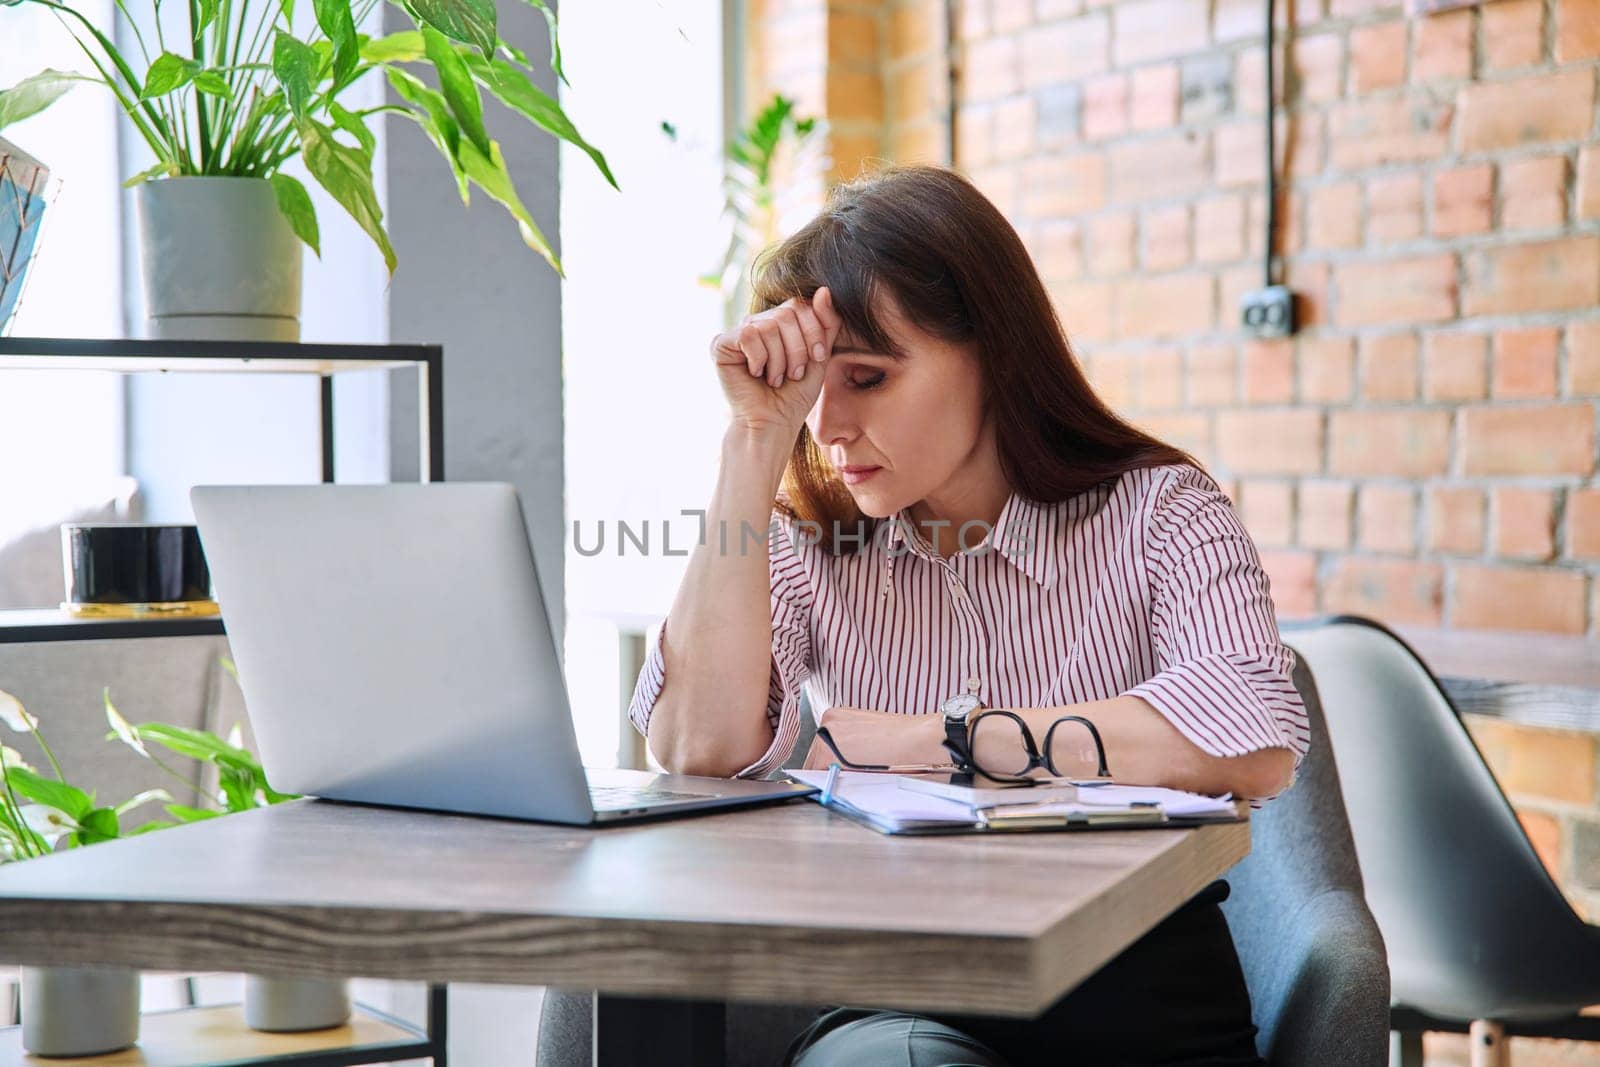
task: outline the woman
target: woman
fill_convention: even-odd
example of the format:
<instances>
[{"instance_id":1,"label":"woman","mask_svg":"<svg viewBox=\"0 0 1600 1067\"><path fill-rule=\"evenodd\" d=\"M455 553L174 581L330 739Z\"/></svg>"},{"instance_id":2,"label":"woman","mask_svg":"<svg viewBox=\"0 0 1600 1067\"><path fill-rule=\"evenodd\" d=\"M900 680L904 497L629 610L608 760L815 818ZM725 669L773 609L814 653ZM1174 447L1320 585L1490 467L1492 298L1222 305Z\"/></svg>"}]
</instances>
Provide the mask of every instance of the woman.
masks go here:
<instances>
[{"instance_id":1,"label":"woman","mask_svg":"<svg viewBox=\"0 0 1600 1067\"><path fill-rule=\"evenodd\" d=\"M1039 740L1062 714L1079 714L1097 726L1111 773L1120 780L1265 800L1287 787L1308 743L1307 725L1256 551L1225 496L1189 457L1122 422L1094 394L1081 372L1025 248L1005 218L965 178L941 167L893 167L835 188L823 213L757 263L753 314L710 346L731 415L701 542L639 679L629 714L664 767L684 774L760 776L786 760L798 734L802 685L841 756L854 763L946 764L947 700L966 691L982 702L963 728L984 768L1019 763L1021 732L981 728L995 708L1017 713ZM915 1063L1257 1064L1247 993L1219 902L1228 892L1219 881L1035 1021L935 1018L853 1009L829 1011L795 1040L796 1065ZM1094 775L1098 757L1087 731L1060 730L1050 755L1061 774ZM814 744L806 762L823 766L835 757Z\"/></svg>"}]
</instances>

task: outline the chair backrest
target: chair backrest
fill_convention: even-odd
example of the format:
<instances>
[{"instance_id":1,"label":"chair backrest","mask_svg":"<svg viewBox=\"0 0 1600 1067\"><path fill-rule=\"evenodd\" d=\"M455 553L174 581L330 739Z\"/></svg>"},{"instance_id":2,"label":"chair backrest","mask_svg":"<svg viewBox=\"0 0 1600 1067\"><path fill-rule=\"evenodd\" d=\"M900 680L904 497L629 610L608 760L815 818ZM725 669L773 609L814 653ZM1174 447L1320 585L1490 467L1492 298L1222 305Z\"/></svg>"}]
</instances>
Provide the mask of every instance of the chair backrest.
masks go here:
<instances>
[{"instance_id":1,"label":"chair backrest","mask_svg":"<svg viewBox=\"0 0 1600 1067\"><path fill-rule=\"evenodd\" d=\"M1389 984L1382 939L1362 896L1362 876L1344 806L1339 770L1329 743L1316 681L1303 657L1298 657L1293 679L1307 710L1312 744L1292 786L1252 815L1251 855L1227 874L1232 892L1224 907L1249 986L1260 1051L1272 1067L1312 1067L1327 1064L1380 1066L1388 1061Z\"/></svg>"},{"instance_id":2,"label":"chair backrest","mask_svg":"<svg viewBox=\"0 0 1600 1067\"><path fill-rule=\"evenodd\" d=\"M1550 1009L1570 993L1581 963L1594 972L1591 932L1571 909L1544 868L1510 806L1446 695L1418 656L1400 638L1372 620L1343 616L1285 629L1284 638L1315 668L1331 741L1346 779L1346 803L1369 903L1387 944L1395 1004L1450 1018L1509 1018Z\"/></svg>"}]
</instances>

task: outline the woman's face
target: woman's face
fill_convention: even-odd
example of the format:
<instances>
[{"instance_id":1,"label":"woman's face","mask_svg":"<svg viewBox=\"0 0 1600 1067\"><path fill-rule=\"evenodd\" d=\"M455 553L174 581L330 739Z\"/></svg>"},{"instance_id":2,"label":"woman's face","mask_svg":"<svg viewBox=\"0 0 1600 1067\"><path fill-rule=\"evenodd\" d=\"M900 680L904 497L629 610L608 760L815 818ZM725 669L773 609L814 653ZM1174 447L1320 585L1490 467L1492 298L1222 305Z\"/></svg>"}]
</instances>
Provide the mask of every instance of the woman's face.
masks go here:
<instances>
[{"instance_id":1,"label":"woman's face","mask_svg":"<svg viewBox=\"0 0 1600 1067\"><path fill-rule=\"evenodd\" d=\"M878 320L905 355L871 352L847 328L839 334L825 368L824 385L806 421L813 439L838 471L860 510L867 516L886 517L914 503L937 495L967 468L977 467L979 450L985 443L981 379L975 345L949 342L924 332L904 315L888 291L881 290L873 307ZM854 474L847 467L877 468L868 473Z\"/></svg>"}]
</instances>

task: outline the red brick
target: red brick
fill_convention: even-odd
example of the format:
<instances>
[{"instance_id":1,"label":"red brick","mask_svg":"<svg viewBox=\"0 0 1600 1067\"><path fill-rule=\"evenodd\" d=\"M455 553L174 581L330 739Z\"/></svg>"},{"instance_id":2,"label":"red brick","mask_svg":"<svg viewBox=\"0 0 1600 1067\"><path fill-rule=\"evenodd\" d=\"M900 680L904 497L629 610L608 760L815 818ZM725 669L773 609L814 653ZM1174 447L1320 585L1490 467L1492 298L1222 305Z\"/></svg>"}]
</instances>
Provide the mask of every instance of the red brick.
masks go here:
<instances>
[{"instance_id":1,"label":"red brick","mask_svg":"<svg viewBox=\"0 0 1600 1067\"><path fill-rule=\"evenodd\" d=\"M964 99L974 102L990 101L1012 95L1022 88L1019 72L1021 68L1019 44L1015 36L988 39L969 46L965 51L962 90Z\"/></svg>"},{"instance_id":2,"label":"red brick","mask_svg":"<svg viewBox=\"0 0 1600 1067\"><path fill-rule=\"evenodd\" d=\"M1567 331L1568 373L1569 396L1600 395L1600 319L1588 319L1569 323Z\"/></svg>"},{"instance_id":3,"label":"red brick","mask_svg":"<svg viewBox=\"0 0 1600 1067\"><path fill-rule=\"evenodd\" d=\"M991 6L990 16L992 33L1001 34L1016 32L1025 28L1033 22L1033 10L1030 0L990 0Z\"/></svg>"},{"instance_id":4,"label":"red brick","mask_svg":"<svg viewBox=\"0 0 1600 1067\"><path fill-rule=\"evenodd\" d=\"M1331 411L1329 429L1330 471L1346 475L1391 475L1413 477L1444 474L1448 467L1450 436L1449 412L1429 409L1411 410L1347 410Z\"/></svg>"},{"instance_id":5,"label":"red brick","mask_svg":"<svg viewBox=\"0 0 1600 1067\"><path fill-rule=\"evenodd\" d=\"M992 118L994 156L1001 160L1010 160L1032 155L1035 149L1034 135L1037 127L1036 102L1033 96L1021 96L1001 102L994 107Z\"/></svg>"},{"instance_id":6,"label":"red brick","mask_svg":"<svg viewBox=\"0 0 1600 1067\"><path fill-rule=\"evenodd\" d=\"M1353 493L1350 483L1341 481L1319 480L1301 481L1298 491L1297 528L1297 543L1305 548L1340 550L1348 548L1351 542L1351 524Z\"/></svg>"},{"instance_id":7,"label":"red brick","mask_svg":"<svg viewBox=\"0 0 1600 1067\"><path fill-rule=\"evenodd\" d=\"M1338 561L1324 591L1323 610L1364 615L1389 624L1438 625L1441 615L1442 593L1442 568L1436 563L1348 557Z\"/></svg>"},{"instance_id":8,"label":"red brick","mask_svg":"<svg viewBox=\"0 0 1600 1067\"><path fill-rule=\"evenodd\" d=\"M1299 375L1301 400L1310 403L1339 403L1350 400L1354 383L1354 340L1348 336L1314 336L1301 338L1299 356Z\"/></svg>"},{"instance_id":9,"label":"red brick","mask_svg":"<svg viewBox=\"0 0 1600 1067\"><path fill-rule=\"evenodd\" d=\"M884 113L884 87L882 78L877 71L862 71L839 67L828 68L826 76L826 108L830 120L837 123L860 122L880 123Z\"/></svg>"},{"instance_id":10,"label":"red brick","mask_svg":"<svg viewBox=\"0 0 1600 1067\"><path fill-rule=\"evenodd\" d=\"M1075 215L1094 211L1103 204L1106 194L1106 166L1104 157L1098 154L1083 154L1074 156L1035 159L1024 162L1021 170L1023 207L1030 217Z\"/></svg>"},{"instance_id":11,"label":"red brick","mask_svg":"<svg viewBox=\"0 0 1600 1067\"><path fill-rule=\"evenodd\" d=\"M1298 36L1293 39L1291 64L1297 89L1293 103L1324 102L1338 98L1342 91L1344 63L1342 35L1337 33L1323 33L1306 36Z\"/></svg>"},{"instance_id":12,"label":"red brick","mask_svg":"<svg viewBox=\"0 0 1600 1067\"><path fill-rule=\"evenodd\" d=\"M1244 252L1244 200L1235 193L1207 198L1196 203L1194 223L1195 259L1202 263L1228 262L1238 259Z\"/></svg>"},{"instance_id":13,"label":"red brick","mask_svg":"<svg viewBox=\"0 0 1600 1067\"><path fill-rule=\"evenodd\" d=\"M1191 227L1188 205L1179 204L1150 210L1144 214L1141 231L1143 267L1152 271L1166 271L1186 265L1190 260L1190 243Z\"/></svg>"},{"instance_id":14,"label":"red brick","mask_svg":"<svg viewBox=\"0 0 1600 1067\"><path fill-rule=\"evenodd\" d=\"M1483 551L1485 532L1485 497L1482 490L1464 486L1431 486L1428 491L1428 546L1431 551L1467 555L1477 555Z\"/></svg>"},{"instance_id":15,"label":"red brick","mask_svg":"<svg viewBox=\"0 0 1600 1067\"><path fill-rule=\"evenodd\" d=\"M1260 561L1268 579L1269 593L1276 615L1287 618L1303 618L1316 614L1316 562L1314 553L1267 549L1259 553Z\"/></svg>"},{"instance_id":16,"label":"red brick","mask_svg":"<svg viewBox=\"0 0 1600 1067\"><path fill-rule=\"evenodd\" d=\"M1070 338L1076 344L1112 340L1113 334L1111 282L1079 280L1077 281L1048 283L1047 287L1058 314Z\"/></svg>"},{"instance_id":17,"label":"red brick","mask_svg":"<svg viewBox=\"0 0 1600 1067\"><path fill-rule=\"evenodd\" d=\"M1357 507L1359 538L1362 547L1374 551L1412 555L1415 548L1416 513L1415 492L1410 486L1377 484L1364 486L1359 490Z\"/></svg>"},{"instance_id":18,"label":"red brick","mask_svg":"<svg viewBox=\"0 0 1600 1067\"><path fill-rule=\"evenodd\" d=\"M1360 347L1361 398L1367 401L1381 403L1415 401L1418 390L1418 349L1416 336L1410 332L1375 335L1363 338Z\"/></svg>"},{"instance_id":19,"label":"red brick","mask_svg":"<svg viewBox=\"0 0 1600 1067\"><path fill-rule=\"evenodd\" d=\"M1404 83L1406 66L1408 18L1351 28L1350 34L1350 94L1357 95L1394 87Z\"/></svg>"},{"instance_id":20,"label":"red brick","mask_svg":"<svg viewBox=\"0 0 1600 1067\"><path fill-rule=\"evenodd\" d=\"M1558 62L1567 63L1600 57L1600 5L1594 0L1558 0L1556 18L1555 57Z\"/></svg>"},{"instance_id":21,"label":"red brick","mask_svg":"<svg viewBox=\"0 0 1600 1067\"><path fill-rule=\"evenodd\" d=\"M1458 563L1452 565L1454 597L1449 620L1450 626L1474 629L1534 631L1568 634L1584 634L1586 622L1586 578L1582 573L1545 567L1519 567ZM1592 771L1588 789L1593 790Z\"/></svg>"},{"instance_id":22,"label":"red brick","mask_svg":"<svg viewBox=\"0 0 1600 1067\"><path fill-rule=\"evenodd\" d=\"M1600 147L1590 145L1583 148L1580 153L1578 170L1577 207L1577 216L1582 219L1591 219L1600 217Z\"/></svg>"},{"instance_id":23,"label":"red brick","mask_svg":"<svg viewBox=\"0 0 1600 1067\"><path fill-rule=\"evenodd\" d=\"M1182 353L1178 346L1157 346L1145 350L1139 358L1138 391L1138 404L1142 409L1153 410L1178 408L1182 401L1183 380Z\"/></svg>"},{"instance_id":24,"label":"red brick","mask_svg":"<svg viewBox=\"0 0 1600 1067\"><path fill-rule=\"evenodd\" d=\"M1448 155L1452 107L1423 96L1411 97L1379 97L1335 104L1330 113L1329 134L1333 166L1341 170L1361 170L1389 163L1428 162Z\"/></svg>"},{"instance_id":25,"label":"red brick","mask_svg":"<svg viewBox=\"0 0 1600 1067\"><path fill-rule=\"evenodd\" d=\"M1240 482L1240 514L1249 532L1258 543L1267 547L1284 547L1291 543L1294 507L1291 485L1288 481L1276 480L1245 479Z\"/></svg>"},{"instance_id":26,"label":"red brick","mask_svg":"<svg viewBox=\"0 0 1600 1067\"><path fill-rule=\"evenodd\" d=\"M1491 391L1496 398L1510 399L1553 398L1557 391L1557 360L1560 334L1556 327L1531 327L1497 331L1494 336L1494 361Z\"/></svg>"},{"instance_id":27,"label":"red brick","mask_svg":"<svg viewBox=\"0 0 1600 1067\"><path fill-rule=\"evenodd\" d=\"M1215 323L1215 301L1213 277L1202 273L1182 273L1147 277L1139 275L1116 282L1116 318L1119 336L1126 338L1179 336L1210 329Z\"/></svg>"},{"instance_id":28,"label":"red brick","mask_svg":"<svg viewBox=\"0 0 1600 1067\"><path fill-rule=\"evenodd\" d=\"M1083 84L1083 137L1089 141L1102 141L1122 136L1129 129L1129 110L1130 81L1126 73L1111 73L1086 79Z\"/></svg>"},{"instance_id":29,"label":"red brick","mask_svg":"<svg viewBox=\"0 0 1600 1067\"><path fill-rule=\"evenodd\" d=\"M1109 151L1112 195L1117 202L1138 202L1160 198L1190 195L1207 191L1207 142L1204 136L1191 133L1174 133L1117 144Z\"/></svg>"},{"instance_id":30,"label":"red brick","mask_svg":"<svg viewBox=\"0 0 1600 1067\"><path fill-rule=\"evenodd\" d=\"M1083 259L1081 227L1075 219L1045 221L1034 227L1030 244L1032 257L1040 274L1046 278L1071 279L1081 276Z\"/></svg>"},{"instance_id":31,"label":"red brick","mask_svg":"<svg viewBox=\"0 0 1600 1067\"><path fill-rule=\"evenodd\" d=\"M889 25L890 54L899 57L917 56L934 52L940 47L944 34L943 14L938 5L926 3L915 3L896 6L891 13ZM975 5L963 4L963 8Z\"/></svg>"},{"instance_id":32,"label":"red brick","mask_svg":"<svg viewBox=\"0 0 1600 1067\"><path fill-rule=\"evenodd\" d=\"M1562 156L1545 156L1502 163L1500 180L1501 226L1505 230L1554 228L1565 224L1567 160Z\"/></svg>"},{"instance_id":33,"label":"red brick","mask_svg":"<svg viewBox=\"0 0 1600 1067\"><path fill-rule=\"evenodd\" d=\"M1494 517L1492 547L1497 556L1542 562L1552 559L1555 553L1555 493L1551 490L1512 486L1496 486L1492 491Z\"/></svg>"},{"instance_id":34,"label":"red brick","mask_svg":"<svg viewBox=\"0 0 1600 1067\"><path fill-rule=\"evenodd\" d=\"M1437 172L1433 184L1433 213L1432 234L1437 237L1452 237L1488 232L1491 227L1493 167L1486 163L1458 167Z\"/></svg>"},{"instance_id":35,"label":"red brick","mask_svg":"<svg viewBox=\"0 0 1600 1067\"><path fill-rule=\"evenodd\" d=\"M1320 413L1306 409L1220 411L1216 417L1217 448L1221 461L1229 470L1240 473L1258 473L1307 474L1319 471L1322 464L1322 421Z\"/></svg>"},{"instance_id":36,"label":"red brick","mask_svg":"<svg viewBox=\"0 0 1600 1067\"><path fill-rule=\"evenodd\" d=\"M1568 495L1566 509L1566 552L1570 558L1586 560L1600 560L1600 489L1572 489Z\"/></svg>"},{"instance_id":37,"label":"red brick","mask_svg":"<svg viewBox=\"0 0 1600 1067\"><path fill-rule=\"evenodd\" d=\"M1136 406L1137 370L1136 361L1125 352L1114 351L1097 351L1085 360L1085 369L1094 390L1107 405L1118 411L1127 412Z\"/></svg>"},{"instance_id":38,"label":"red brick","mask_svg":"<svg viewBox=\"0 0 1600 1067\"><path fill-rule=\"evenodd\" d=\"M1050 24L1033 26L1022 35L1020 63L1022 83L1031 88L1080 79L1107 70L1109 61L1110 24L1107 14L1102 11Z\"/></svg>"},{"instance_id":39,"label":"red brick","mask_svg":"<svg viewBox=\"0 0 1600 1067\"><path fill-rule=\"evenodd\" d=\"M1224 186L1256 184L1264 181L1265 132L1261 121L1243 120L1219 124L1215 130L1215 183ZM1275 123L1277 149L1287 164L1291 176L1298 178L1317 175L1323 168L1321 121L1317 113L1299 113L1292 124L1281 114Z\"/></svg>"},{"instance_id":40,"label":"red brick","mask_svg":"<svg viewBox=\"0 0 1600 1067\"><path fill-rule=\"evenodd\" d=\"M1420 236L1423 231L1423 181L1421 172L1405 172L1374 177L1367 183L1368 223L1368 241L1377 245L1402 243Z\"/></svg>"},{"instance_id":41,"label":"red brick","mask_svg":"<svg viewBox=\"0 0 1600 1067\"><path fill-rule=\"evenodd\" d=\"M1328 9L1329 17L1339 19L1352 19L1384 12L1394 13L1399 7L1399 0L1329 0Z\"/></svg>"},{"instance_id":42,"label":"red brick","mask_svg":"<svg viewBox=\"0 0 1600 1067\"><path fill-rule=\"evenodd\" d=\"M1463 721L1503 790L1517 798L1525 797L1589 806L1593 804L1596 757L1594 735L1585 732L1551 729L1469 714ZM1563 1060L1576 1067L1586 1055ZM1549 1060L1538 1056L1546 1067L1557 1067Z\"/></svg>"},{"instance_id":43,"label":"red brick","mask_svg":"<svg viewBox=\"0 0 1600 1067\"><path fill-rule=\"evenodd\" d=\"M1594 74L1586 69L1471 84L1459 90L1457 101L1459 115L1461 152L1478 152L1517 147L1522 145L1583 139L1593 122Z\"/></svg>"},{"instance_id":44,"label":"red brick","mask_svg":"<svg viewBox=\"0 0 1600 1067\"><path fill-rule=\"evenodd\" d=\"M993 161L993 108L986 106L974 106L962 105L957 124L956 156L962 169L981 167Z\"/></svg>"},{"instance_id":45,"label":"red brick","mask_svg":"<svg viewBox=\"0 0 1600 1067\"><path fill-rule=\"evenodd\" d=\"M844 10L829 10L827 17L827 59L830 64L876 64L879 59L879 19L873 16Z\"/></svg>"},{"instance_id":46,"label":"red brick","mask_svg":"<svg viewBox=\"0 0 1600 1067\"><path fill-rule=\"evenodd\" d=\"M1293 398L1294 374L1293 341L1289 339L1247 340L1242 349L1244 364L1243 400L1252 404L1279 404L1288 402Z\"/></svg>"},{"instance_id":47,"label":"red brick","mask_svg":"<svg viewBox=\"0 0 1600 1067\"><path fill-rule=\"evenodd\" d=\"M1561 861L1561 827L1555 816L1547 812L1518 810L1517 818L1545 869L1552 879L1561 880L1563 876Z\"/></svg>"},{"instance_id":48,"label":"red brick","mask_svg":"<svg viewBox=\"0 0 1600 1067\"><path fill-rule=\"evenodd\" d=\"M1104 276L1124 273L1132 269L1134 262L1136 220L1132 212L1115 212L1096 216L1087 223L1089 240L1087 265L1092 273Z\"/></svg>"},{"instance_id":49,"label":"red brick","mask_svg":"<svg viewBox=\"0 0 1600 1067\"><path fill-rule=\"evenodd\" d=\"M1359 182L1345 181L1313 188L1309 193L1307 207L1308 218L1307 237L1309 247L1319 249L1355 248L1362 244L1362 187Z\"/></svg>"},{"instance_id":50,"label":"red brick","mask_svg":"<svg viewBox=\"0 0 1600 1067\"><path fill-rule=\"evenodd\" d=\"M962 0L959 4L959 22L958 31L962 40L976 40L990 35L989 7L987 0Z\"/></svg>"},{"instance_id":51,"label":"red brick","mask_svg":"<svg viewBox=\"0 0 1600 1067\"><path fill-rule=\"evenodd\" d=\"M1600 237L1589 235L1475 250L1465 254L1461 314L1469 316L1584 309L1600 303Z\"/></svg>"},{"instance_id":52,"label":"red brick","mask_svg":"<svg viewBox=\"0 0 1600 1067\"><path fill-rule=\"evenodd\" d=\"M1301 257L1291 258L1286 266L1283 281L1294 293L1297 322L1301 329L1310 329L1328 322L1328 304L1330 288L1330 273L1328 263L1324 261L1316 261Z\"/></svg>"},{"instance_id":53,"label":"red brick","mask_svg":"<svg viewBox=\"0 0 1600 1067\"><path fill-rule=\"evenodd\" d=\"M1419 257L1346 263L1334 266L1335 287L1338 294L1338 320L1341 325L1354 326L1399 322L1441 321L1454 318L1457 294L1455 261L1453 256L1447 254Z\"/></svg>"},{"instance_id":54,"label":"red brick","mask_svg":"<svg viewBox=\"0 0 1600 1067\"><path fill-rule=\"evenodd\" d=\"M1471 76L1473 53L1473 12L1469 9L1459 9L1417 19L1412 66L1412 81L1420 83L1435 81L1464 79Z\"/></svg>"},{"instance_id":55,"label":"red brick","mask_svg":"<svg viewBox=\"0 0 1600 1067\"><path fill-rule=\"evenodd\" d=\"M1484 399L1487 395L1487 341L1483 334L1454 330L1426 333L1424 347L1424 399L1431 401L1467 401Z\"/></svg>"},{"instance_id":56,"label":"red brick","mask_svg":"<svg viewBox=\"0 0 1600 1067\"><path fill-rule=\"evenodd\" d=\"M1236 398L1237 359L1234 346L1224 343L1196 344L1188 354L1188 402L1192 405L1210 407L1231 404Z\"/></svg>"},{"instance_id":57,"label":"red brick","mask_svg":"<svg viewBox=\"0 0 1600 1067\"><path fill-rule=\"evenodd\" d=\"M1177 123L1180 97L1180 74L1178 65L1173 62L1135 70L1132 75L1129 122L1133 130L1146 131L1171 127Z\"/></svg>"},{"instance_id":58,"label":"red brick","mask_svg":"<svg viewBox=\"0 0 1600 1067\"><path fill-rule=\"evenodd\" d=\"M1585 403L1557 405L1488 407L1472 407L1462 411L1462 468L1467 475L1573 474L1587 477L1594 470L1595 431L1593 406Z\"/></svg>"},{"instance_id":59,"label":"red brick","mask_svg":"<svg viewBox=\"0 0 1600 1067\"><path fill-rule=\"evenodd\" d=\"M1200 51L1206 46L1209 28L1209 8L1205 0L1124 0L1114 7L1113 57L1117 67L1127 67L1150 60L1168 58Z\"/></svg>"},{"instance_id":60,"label":"red brick","mask_svg":"<svg viewBox=\"0 0 1600 1067\"><path fill-rule=\"evenodd\" d=\"M1233 111L1239 115L1261 115L1265 110L1265 84L1264 47L1257 45L1240 50L1235 56L1233 79ZM1285 96L1285 51L1281 38L1275 47L1274 98L1281 102Z\"/></svg>"},{"instance_id":61,"label":"red brick","mask_svg":"<svg viewBox=\"0 0 1600 1067\"><path fill-rule=\"evenodd\" d=\"M1210 431L1211 419L1208 414L1189 412L1166 412L1141 415L1136 425L1159 440L1197 456L1209 455L1211 451Z\"/></svg>"},{"instance_id":62,"label":"red brick","mask_svg":"<svg viewBox=\"0 0 1600 1067\"><path fill-rule=\"evenodd\" d=\"M1482 7L1483 64L1487 70L1502 70L1538 64L1542 54L1543 0L1498 0Z\"/></svg>"}]
</instances>

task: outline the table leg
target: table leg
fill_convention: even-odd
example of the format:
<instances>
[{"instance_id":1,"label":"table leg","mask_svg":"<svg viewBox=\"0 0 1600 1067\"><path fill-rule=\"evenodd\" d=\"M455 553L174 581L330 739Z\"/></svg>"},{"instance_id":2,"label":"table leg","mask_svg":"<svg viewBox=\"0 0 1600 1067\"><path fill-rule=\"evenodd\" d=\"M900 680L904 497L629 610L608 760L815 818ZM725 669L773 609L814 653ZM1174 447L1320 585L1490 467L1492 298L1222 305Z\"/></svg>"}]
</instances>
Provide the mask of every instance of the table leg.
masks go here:
<instances>
[{"instance_id":1,"label":"table leg","mask_svg":"<svg viewBox=\"0 0 1600 1067\"><path fill-rule=\"evenodd\" d=\"M594 1006L593 1059L595 1067L635 1067L645 1063L656 1067L720 1067L725 1061L725 1034L726 1006L720 1002L676 1000L596 994Z\"/></svg>"}]
</instances>

